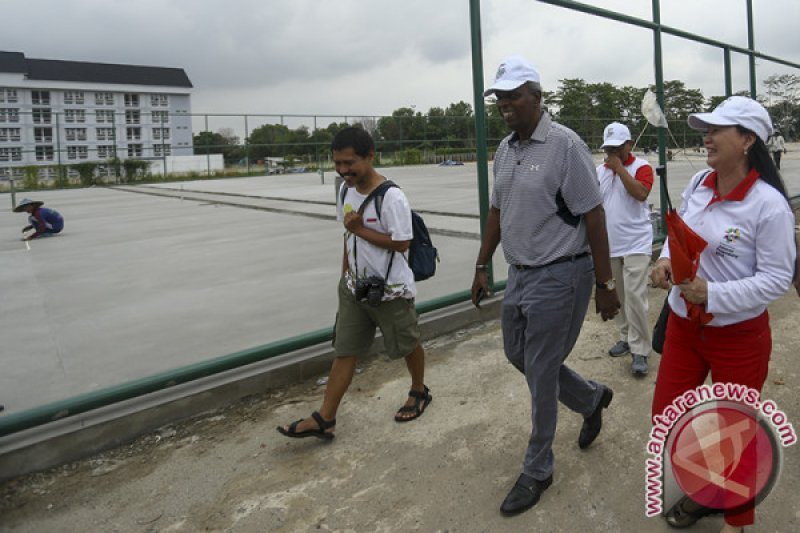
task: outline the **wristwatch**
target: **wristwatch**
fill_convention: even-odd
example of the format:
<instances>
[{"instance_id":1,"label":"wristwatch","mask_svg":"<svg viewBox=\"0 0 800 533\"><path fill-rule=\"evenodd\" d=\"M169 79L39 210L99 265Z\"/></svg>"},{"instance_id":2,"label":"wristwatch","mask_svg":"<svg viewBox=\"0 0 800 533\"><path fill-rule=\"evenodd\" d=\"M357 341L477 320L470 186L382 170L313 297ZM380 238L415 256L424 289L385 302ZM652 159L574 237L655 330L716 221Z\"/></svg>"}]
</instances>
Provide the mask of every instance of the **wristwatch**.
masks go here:
<instances>
[{"instance_id":1,"label":"wristwatch","mask_svg":"<svg viewBox=\"0 0 800 533\"><path fill-rule=\"evenodd\" d=\"M615 285L615 280L613 278L608 281L604 282L601 282L597 281L595 286L599 289L604 289L610 291L615 290L616 284Z\"/></svg>"}]
</instances>

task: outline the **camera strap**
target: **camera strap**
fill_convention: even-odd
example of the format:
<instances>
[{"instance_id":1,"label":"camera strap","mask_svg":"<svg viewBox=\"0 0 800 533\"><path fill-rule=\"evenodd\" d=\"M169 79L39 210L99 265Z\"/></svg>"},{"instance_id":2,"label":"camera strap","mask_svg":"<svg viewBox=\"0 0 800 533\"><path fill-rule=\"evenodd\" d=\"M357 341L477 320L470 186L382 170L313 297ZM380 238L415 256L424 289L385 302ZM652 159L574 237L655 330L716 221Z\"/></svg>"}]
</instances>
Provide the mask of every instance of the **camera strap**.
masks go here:
<instances>
[{"instance_id":1,"label":"camera strap","mask_svg":"<svg viewBox=\"0 0 800 533\"><path fill-rule=\"evenodd\" d=\"M385 180L370 192L362 203L358 210L358 214L363 217L364 212L369 202L373 200L376 196L385 194L385 191L392 187L397 186L390 180ZM355 271L356 275L356 280L358 280L357 247L358 237L353 233L354 243L353 250ZM387 250L391 255L384 280L388 281L389 274L391 270L393 259L395 254L394 251ZM342 206L344 206L344 200L346 196L348 187L344 185L346 188L341 196L342 200ZM380 221L380 215L378 212L377 214L378 206L376 202L376 212Z\"/></svg>"}]
</instances>

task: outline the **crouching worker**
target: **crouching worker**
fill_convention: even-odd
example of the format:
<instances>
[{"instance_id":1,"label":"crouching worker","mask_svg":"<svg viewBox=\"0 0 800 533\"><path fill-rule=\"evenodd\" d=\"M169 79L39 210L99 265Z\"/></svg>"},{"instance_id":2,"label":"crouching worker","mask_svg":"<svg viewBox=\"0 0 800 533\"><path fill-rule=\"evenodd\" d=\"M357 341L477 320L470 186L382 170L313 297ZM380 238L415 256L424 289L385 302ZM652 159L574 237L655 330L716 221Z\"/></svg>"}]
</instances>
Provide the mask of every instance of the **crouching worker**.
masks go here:
<instances>
[{"instance_id":1,"label":"crouching worker","mask_svg":"<svg viewBox=\"0 0 800 533\"><path fill-rule=\"evenodd\" d=\"M48 235L56 234L62 231L64 224L63 217L56 211L52 209L41 207L44 202L40 201L33 201L26 198L21 201L13 210L15 212L27 212L29 215L29 225L22 229L22 233L35 229L34 233L22 237L22 240L29 240Z\"/></svg>"},{"instance_id":2,"label":"crouching worker","mask_svg":"<svg viewBox=\"0 0 800 533\"><path fill-rule=\"evenodd\" d=\"M407 400L394 417L396 422L406 422L419 418L433 398L424 383L424 352L419 340L420 336L414 301L416 290L413 273L408 264L407 255L412 235L411 209L402 189L395 187L377 190L387 180L372 167L375 152L373 139L364 130L351 127L339 131L331 143L336 172L345 179L337 199L337 218L345 225L342 275L338 288L338 308L334 342L335 358L328 380L322 406L309 417L277 428L282 435L295 438L315 437L326 440L333 439L338 407L351 382L356 367L357 357L367 355L374 338L376 325L381 330L387 355L391 358L404 358L411 377L411 385Z\"/></svg>"}]
</instances>

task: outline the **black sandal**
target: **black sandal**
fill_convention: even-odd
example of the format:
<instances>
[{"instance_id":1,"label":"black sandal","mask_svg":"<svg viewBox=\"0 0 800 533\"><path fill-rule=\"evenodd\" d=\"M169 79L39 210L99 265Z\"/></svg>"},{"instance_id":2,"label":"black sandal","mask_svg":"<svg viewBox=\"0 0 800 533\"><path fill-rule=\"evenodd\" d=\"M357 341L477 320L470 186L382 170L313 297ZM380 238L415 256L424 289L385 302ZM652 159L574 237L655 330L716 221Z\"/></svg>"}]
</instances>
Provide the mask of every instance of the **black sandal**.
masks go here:
<instances>
[{"instance_id":1,"label":"black sandal","mask_svg":"<svg viewBox=\"0 0 800 533\"><path fill-rule=\"evenodd\" d=\"M413 405L405 405L399 409L395 416L395 421L400 423L414 420L422 415L427 407L432 402L432 396L428 387L424 385L424 392L410 390L408 395L416 400ZM402 413L413 413L413 416L409 417L401 417Z\"/></svg>"},{"instance_id":2,"label":"black sandal","mask_svg":"<svg viewBox=\"0 0 800 533\"><path fill-rule=\"evenodd\" d=\"M315 420L319 427L315 430L309 430L301 432L297 432L297 425L305 419L300 419L290 424L287 430L278 425L277 429L280 433L288 437L297 438L316 437L325 440L330 440L334 438L334 433L325 430L334 428L336 424L336 419L325 421L317 410L310 416Z\"/></svg>"},{"instance_id":3,"label":"black sandal","mask_svg":"<svg viewBox=\"0 0 800 533\"><path fill-rule=\"evenodd\" d=\"M685 495L665 514L665 520L669 526L680 529L689 527L693 525L702 518L713 514L717 514L723 512L721 510L705 507L695 502L690 497ZM690 502L698 508L693 511L686 510L686 502Z\"/></svg>"}]
</instances>

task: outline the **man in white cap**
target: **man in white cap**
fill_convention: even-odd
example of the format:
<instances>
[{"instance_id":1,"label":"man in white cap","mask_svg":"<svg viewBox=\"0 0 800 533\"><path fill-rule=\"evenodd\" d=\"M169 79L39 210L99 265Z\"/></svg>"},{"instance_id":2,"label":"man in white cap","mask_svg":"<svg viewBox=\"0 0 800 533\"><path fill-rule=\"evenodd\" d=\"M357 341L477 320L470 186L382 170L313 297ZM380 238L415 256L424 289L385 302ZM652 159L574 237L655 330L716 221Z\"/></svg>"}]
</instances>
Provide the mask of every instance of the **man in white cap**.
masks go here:
<instances>
[{"instance_id":1,"label":"man in white cap","mask_svg":"<svg viewBox=\"0 0 800 533\"><path fill-rule=\"evenodd\" d=\"M501 62L494 84L483 94L496 96L499 110L512 133L501 142L494 159L494 182L490 210L478 256L472 290L472 302L477 305L484 294L489 294L487 266L502 237L503 251L510 269L502 309L504 348L507 358L525 377L531 394L532 428L521 474L501 506L503 515L515 515L532 507L552 482L554 459L552 448L556 427L559 400L585 419L577 442L580 448L586 448L597 438L602 426L602 412L611 402L613 393L609 387L583 378L563 363L577 340L596 281L596 311L606 320L613 318L620 306L612 278L602 201L590 152L585 143L572 131L554 122L543 108L539 73L524 58L513 56Z\"/></svg>"},{"instance_id":2,"label":"man in white cap","mask_svg":"<svg viewBox=\"0 0 800 533\"><path fill-rule=\"evenodd\" d=\"M597 167L597 175L605 209L613 277L617 282L618 293L622 304L621 311L615 320L619 331L619 341L607 352L613 357L620 357L630 352L632 356L631 373L636 376L645 376L648 372L648 357L651 345L650 328L648 324L648 270L652 248L653 232L646 200L652 188L654 177L652 166L644 159L635 156L632 151L634 143L628 128L619 122L613 122L604 128L602 149L606 152L605 162Z\"/></svg>"}]
</instances>

